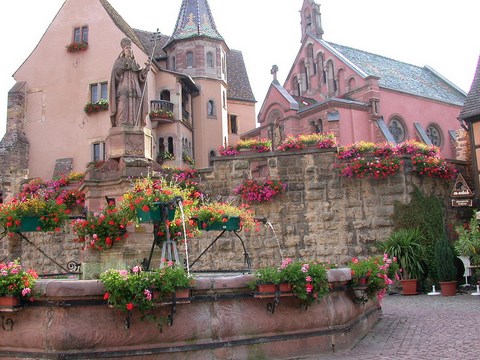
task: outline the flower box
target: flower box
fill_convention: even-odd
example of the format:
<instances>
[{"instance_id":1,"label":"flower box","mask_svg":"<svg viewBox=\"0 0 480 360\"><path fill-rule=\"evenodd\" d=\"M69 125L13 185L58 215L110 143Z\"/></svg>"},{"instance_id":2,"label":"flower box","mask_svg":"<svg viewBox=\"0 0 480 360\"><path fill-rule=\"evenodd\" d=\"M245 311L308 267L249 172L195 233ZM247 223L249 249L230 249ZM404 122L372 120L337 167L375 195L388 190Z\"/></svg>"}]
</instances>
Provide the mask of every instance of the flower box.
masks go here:
<instances>
[{"instance_id":1,"label":"flower box","mask_svg":"<svg viewBox=\"0 0 480 360\"><path fill-rule=\"evenodd\" d=\"M276 296L278 292L277 288L277 284L257 284L257 290L258 291L254 292L254 297L257 298L271 298Z\"/></svg>"},{"instance_id":2,"label":"flower box","mask_svg":"<svg viewBox=\"0 0 480 360\"><path fill-rule=\"evenodd\" d=\"M41 231L41 224L40 217L36 216L26 216L21 218L21 222L19 227L19 231L22 232L26 232Z\"/></svg>"},{"instance_id":3,"label":"flower box","mask_svg":"<svg viewBox=\"0 0 480 360\"><path fill-rule=\"evenodd\" d=\"M151 205L148 211L141 209L136 210L138 220L142 223L151 222L158 222L166 220L164 218L162 210L164 206L168 206L168 210L167 219L170 221L174 220L176 208L169 205L171 204L156 202Z\"/></svg>"},{"instance_id":4,"label":"flower box","mask_svg":"<svg viewBox=\"0 0 480 360\"><path fill-rule=\"evenodd\" d=\"M284 297L293 296L293 289L290 283L281 283L278 285L278 289L280 293L280 297Z\"/></svg>"},{"instance_id":5,"label":"flower box","mask_svg":"<svg viewBox=\"0 0 480 360\"><path fill-rule=\"evenodd\" d=\"M214 231L221 231L225 230L230 231L236 231L240 229L240 217L232 216L230 217L226 217L225 216L224 221L220 222L219 221L211 223L210 224L203 221L198 221L198 228L199 230Z\"/></svg>"},{"instance_id":6,"label":"flower box","mask_svg":"<svg viewBox=\"0 0 480 360\"><path fill-rule=\"evenodd\" d=\"M15 296L10 296L6 295L8 296L0 296L0 307L8 307L6 308L16 307L20 305L20 298Z\"/></svg>"}]
</instances>

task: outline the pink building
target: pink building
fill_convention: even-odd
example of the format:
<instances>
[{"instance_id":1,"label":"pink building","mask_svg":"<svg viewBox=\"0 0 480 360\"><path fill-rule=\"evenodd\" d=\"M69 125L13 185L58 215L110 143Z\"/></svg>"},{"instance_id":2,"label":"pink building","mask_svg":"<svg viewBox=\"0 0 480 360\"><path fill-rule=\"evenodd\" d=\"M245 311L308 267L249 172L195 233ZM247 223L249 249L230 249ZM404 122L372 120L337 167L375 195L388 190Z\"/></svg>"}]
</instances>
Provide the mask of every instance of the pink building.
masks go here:
<instances>
[{"instance_id":1,"label":"pink building","mask_svg":"<svg viewBox=\"0 0 480 360\"><path fill-rule=\"evenodd\" d=\"M276 78L277 67L272 68L273 80L261 107L258 117L260 127L248 133L248 137L268 137L273 139L274 148L289 134L311 133L333 131L343 146L362 140L375 142L386 141L398 143L408 139L414 139L439 146L444 157L455 158L456 130L460 128L458 117L466 96L463 91L429 67L419 67L353 48L328 42L324 38L319 5L312 0L304 0L300 13L301 19L301 47L282 87Z\"/></svg>"},{"instance_id":2,"label":"pink building","mask_svg":"<svg viewBox=\"0 0 480 360\"><path fill-rule=\"evenodd\" d=\"M192 158L196 167L208 167L210 159L224 143L237 141L240 134L255 127L255 102L241 52L229 48L217 29L207 0L183 0L172 36L159 35L154 51L154 33L131 28L106 0L66 0L35 48L14 74L16 84L9 93L7 131L1 145L3 170L7 172L14 169L27 177L51 178L56 173L68 171L85 171L87 163L109 159L108 148L105 144L111 124L108 108L112 66L121 51L120 40L129 37L136 60L142 66L153 55L153 64L148 76L145 96L148 100L148 111L157 110L164 113L162 117L147 116L141 120L146 122L145 131L152 136L151 157L172 166L192 166ZM85 110L89 103L94 111Z\"/></svg>"}]
</instances>

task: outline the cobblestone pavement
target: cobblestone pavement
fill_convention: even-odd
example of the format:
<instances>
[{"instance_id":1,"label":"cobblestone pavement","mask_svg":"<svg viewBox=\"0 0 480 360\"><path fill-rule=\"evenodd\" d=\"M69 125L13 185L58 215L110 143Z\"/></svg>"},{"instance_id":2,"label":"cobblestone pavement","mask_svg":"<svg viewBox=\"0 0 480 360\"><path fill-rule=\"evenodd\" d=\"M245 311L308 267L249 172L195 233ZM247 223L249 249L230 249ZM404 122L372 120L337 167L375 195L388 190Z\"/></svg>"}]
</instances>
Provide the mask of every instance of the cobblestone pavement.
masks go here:
<instances>
[{"instance_id":1,"label":"cobblestone pavement","mask_svg":"<svg viewBox=\"0 0 480 360\"><path fill-rule=\"evenodd\" d=\"M306 359L338 360L359 359L364 360L397 359L444 360L455 359L480 359L480 296L472 296L471 291L465 294L458 294L452 297L421 295L412 296L392 295L385 297L382 306L382 313L379 320L368 334L351 349L337 353L327 354L316 357L310 357Z\"/></svg>"}]
</instances>

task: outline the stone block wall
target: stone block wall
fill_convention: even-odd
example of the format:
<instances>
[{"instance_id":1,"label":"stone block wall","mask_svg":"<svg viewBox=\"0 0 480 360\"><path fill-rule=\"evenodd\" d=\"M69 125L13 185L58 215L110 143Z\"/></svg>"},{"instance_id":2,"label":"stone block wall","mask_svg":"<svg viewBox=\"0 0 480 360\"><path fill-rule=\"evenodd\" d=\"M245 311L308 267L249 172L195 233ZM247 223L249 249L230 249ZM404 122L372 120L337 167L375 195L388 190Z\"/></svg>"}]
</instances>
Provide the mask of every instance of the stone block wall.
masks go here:
<instances>
[{"instance_id":1,"label":"stone block wall","mask_svg":"<svg viewBox=\"0 0 480 360\"><path fill-rule=\"evenodd\" d=\"M229 200L239 204L241 199L232 192L244 179L258 177L279 179L287 185L285 194L266 203L251 205L257 217L266 218L267 223L261 226L259 232L238 232L255 269L266 265L279 265L283 257L302 258L306 260L324 261L344 265L354 256L360 257L377 254L376 242L385 240L393 230L392 217L395 202L408 203L415 185L427 195L434 195L444 199L448 220L452 223L458 210L451 208L449 196L454 182L421 176L412 171L411 165L406 159L400 173L385 179L350 179L339 177L335 171L336 158L334 150L314 150L291 153L276 152L276 153L215 159L213 169L199 171L199 181L203 191L213 199ZM82 271L89 274L84 278L91 278L110 267L129 267L149 257L153 242L153 226L146 224L138 226L133 225L128 228L128 238L117 243L111 249L101 252L80 250L80 244L75 244L67 226L65 234L50 235L41 233L31 233L34 243L65 264L71 260L83 263ZM200 258L190 270L247 270L242 242L234 233L225 232ZM20 252L24 263L37 269L41 272L53 272L59 270L41 256L34 246L22 239ZM217 231L203 231L200 236L188 240L188 259L190 265L221 233ZM160 265L161 247L154 246L151 269ZM15 249L15 238L4 237L0 242L0 250L5 248L5 241L9 241L8 249ZM185 244L181 241L178 245L180 261L186 260Z\"/></svg>"}]
</instances>

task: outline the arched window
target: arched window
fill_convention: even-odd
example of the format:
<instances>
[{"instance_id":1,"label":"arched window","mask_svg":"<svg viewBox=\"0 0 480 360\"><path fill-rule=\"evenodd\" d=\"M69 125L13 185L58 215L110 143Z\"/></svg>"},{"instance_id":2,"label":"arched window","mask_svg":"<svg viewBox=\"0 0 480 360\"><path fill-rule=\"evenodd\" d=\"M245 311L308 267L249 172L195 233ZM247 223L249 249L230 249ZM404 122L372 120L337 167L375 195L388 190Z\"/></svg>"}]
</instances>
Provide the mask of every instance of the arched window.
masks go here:
<instances>
[{"instance_id":1,"label":"arched window","mask_svg":"<svg viewBox=\"0 0 480 360\"><path fill-rule=\"evenodd\" d=\"M187 52L186 57L186 64L187 68L192 68L194 65L194 60L193 53L191 52Z\"/></svg>"},{"instance_id":2,"label":"arched window","mask_svg":"<svg viewBox=\"0 0 480 360\"><path fill-rule=\"evenodd\" d=\"M348 91L351 91L355 89L356 87L356 81L354 77L353 77L348 80Z\"/></svg>"},{"instance_id":3,"label":"arched window","mask_svg":"<svg viewBox=\"0 0 480 360\"><path fill-rule=\"evenodd\" d=\"M207 104L207 115L211 117L215 116L215 102L213 100L209 100Z\"/></svg>"},{"instance_id":4,"label":"arched window","mask_svg":"<svg viewBox=\"0 0 480 360\"><path fill-rule=\"evenodd\" d=\"M333 63L330 59L327 63L327 84L328 94L331 95L335 94L335 93L337 89L335 78L334 67Z\"/></svg>"},{"instance_id":5,"label":"arched window","mask_svg":"<svg viewBox=\"0 0 480 360\"><path fill-rule=\"evenodd\" d=\"M301 89L300 84L297 77L295 76L292 80L292 87L293 95L300 96L301 94Z\"/></svg>"},{"instance_id":6,"label":"arched window","mask_svg":"<svg viewBox=\"0 0 480 360\"><path fill-rule=\"evenodd\" d=\"M440 130L437 126L432 124L427 127L426 132L427 135L431 141L433 145L438 146L436 147L441 147L442 143L441 131Z\"/></svg>"},{"instance_id":7,"label":"arched window","mask_svg":"<svg viewBox=\"0 0 480 360\"><path fill-rule=\"evenodd\" d=\"M212 167L213 167L213 162L212 158L216 156L216 155L215 151L211 150L209 153L209 166Z\"/></svg>"},{"instance_id":8,"label":"arched window","mask_svg":"<svg viewBox=\"0 0 480 360\"><path fill-rule=\"evenodd\" d=\"M322 53L321 53L317 55L317 60L318 66L319 72L318 70L319 76L320 76L319 81L323 80L323 83L326 83L326 75L325 70L324 57Z\"/></svg>"},{"instance_id":9,"label":"arched window","mask_svg":"<svg viewBox=\"0 0 480 360\"><path fill-rule=\"evenodd\" d=\"M171 137L168 137L168 153L172 154L173 156L174 154L174 141L173 137L169 136Z\"/></svg>"},{"instance_id":10,"label":"arched window","mask_svg":"<svg viewBox=\"0 0 480 360\"><path fill-rule=\"evenodd\" d=\"M214 67L214 61L213 54L212 52L207 52L206 57L206 59L207 67L212 68Z\"/></svg>"},{"instance_id":11,"label":"arched window","mask_svg":"<svg viewBox=\"0 0 480 360\"><path fill-rule=\"evenodd\" d=\"M402 121L397 117L393 117L395 118L392 118L388 126L388 128L396 142L399 143L405 141L406 137L406 133L404 125Z\"/></svg>"},{"instance_id":12,"label":"arched window","mask_svg":"<svg viewBox=\"0 0 480 360\"><path fill-rule=\"evenodd\" d=\"M307 47L307 53L308 63L310 64L310 68L312 71L311 75L315 75L317 74L317 70L315 61L314 60L313 45L311 44L310 43Z\"/></svg>"}]
</instances>

